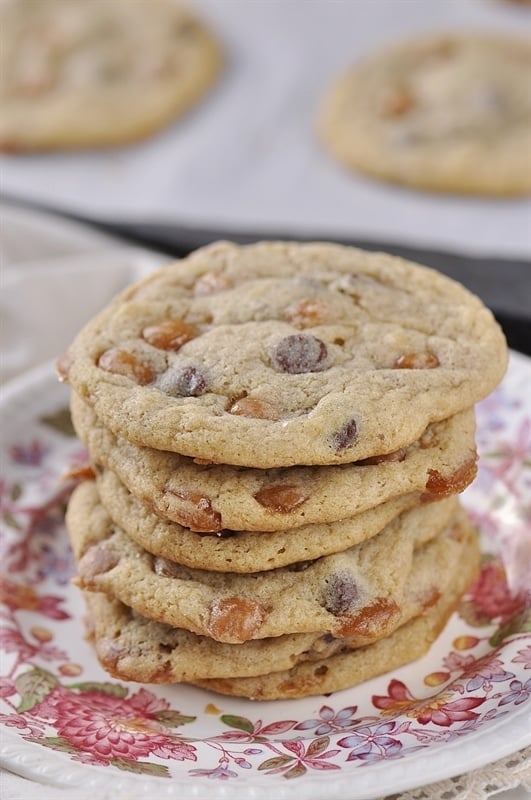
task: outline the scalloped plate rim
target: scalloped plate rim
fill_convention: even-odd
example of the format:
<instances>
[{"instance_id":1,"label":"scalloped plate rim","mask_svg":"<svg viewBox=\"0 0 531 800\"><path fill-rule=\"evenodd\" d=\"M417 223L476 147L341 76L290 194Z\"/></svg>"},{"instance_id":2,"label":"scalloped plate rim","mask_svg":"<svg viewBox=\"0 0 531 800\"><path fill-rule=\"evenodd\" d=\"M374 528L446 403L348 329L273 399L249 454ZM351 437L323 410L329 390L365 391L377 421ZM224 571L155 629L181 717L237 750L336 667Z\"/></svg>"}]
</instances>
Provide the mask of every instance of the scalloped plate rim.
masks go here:
<instances>
[{"instance_id":1,"label":"scalloped plate rim","mask_svg":"<svg viewBox=\"0 0 531 800\"><path fill-rule=\"evenodd\" d=\"M328 800L343 799L348 786L350 800L371 800L382 793L402 791L477 769L498 758L508 756L531 744L531 730L527 721L529 703L524 703L521 708L511 711L506 718L490 722L487 730L482 729L468 734L465 739L437 744L413 754L368 765L361 769L332 776L311 772L294 782L274 782L253 770L249 780L244 779L227 785L196 781L184 773L172 776L171 781L144 775L119 775L108 771L107 767L77 763L67 759L59 752L44 750L41 746L26 741L11 731L1 728L0 764L8 770L47 785L72 788L81 787L99 788L105 785L109 790L135 792L127 796L132 800L146 791L157 789L163 796L174 797L185 788L191 798L210 800L215 797L248 798L254 800L268 799L275 790L275 800L298 796L303 800L321 800L320 792L326 780ZM47 384L53 377L53 366L49 361L4 384L0 397L0 413L30 385ZM531 368L531 359L519 353L511 352L511 360L518 368ZM448 765L448 756L459 748L458 756ZM355 773L357 786L351 785ZM483 746L477 749L478 740ZM337 739L340 733L331 735Z\"/></svg>"}]
</instances>

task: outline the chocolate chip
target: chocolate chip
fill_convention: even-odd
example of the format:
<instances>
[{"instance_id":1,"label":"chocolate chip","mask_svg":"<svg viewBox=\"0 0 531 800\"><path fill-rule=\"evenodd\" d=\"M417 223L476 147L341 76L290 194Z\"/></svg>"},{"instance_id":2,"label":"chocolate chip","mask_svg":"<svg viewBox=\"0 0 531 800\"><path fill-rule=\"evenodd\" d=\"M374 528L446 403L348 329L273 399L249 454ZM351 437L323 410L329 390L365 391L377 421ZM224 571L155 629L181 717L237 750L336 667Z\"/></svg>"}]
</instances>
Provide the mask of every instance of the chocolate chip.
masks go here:
<instances>
[{"instance_id":1,"label":"chocolate chip","mask_svg":"<svg viewBox=\"0 0 531 800\"><path fill-rule=\"evenodd\" d=\"M330 576L325 594L325 609L336 616L346 613L352 609L359 597L359 593L358 588L352 576L347 571Z\"/></svg>"},{"instance_id":2,"label":"chocolate chip","mask_svg":"<svg viewBox=\"0 0 531 800\"><path fill-rule=\"evenodd\" d=\"M207 383L202 373L196 368L192 366L176 369L169 369L161 375L157 382L157 386L160 390L173 397L184 396L191 396L196 397L204 394L207 390Z\"/></svg>"},{"instance_id":3,"label":"chocolate chip","mask_svg":"<svg viewBox=\"0 0 531 800\"><path fill-rule=\"evenodd\" d=\"M295 334L282 338L271 351L271 357L273 364L278 370L292 374L296 374L319 371L325 367L328 351L325 343L313 335L299 334Z\"/></svg>"},{"instance_id":4,"label":"chocolate chip","mask_svg":"<svg viewBox=\"0 0 531 800\"><path fill-rule=\"evenodd\" d=\"M332 440L334 448L337 452L345 449L353 444L357 438L358 430L356 419L350 419L333 435Z\"/></svg>"}]
</instances>

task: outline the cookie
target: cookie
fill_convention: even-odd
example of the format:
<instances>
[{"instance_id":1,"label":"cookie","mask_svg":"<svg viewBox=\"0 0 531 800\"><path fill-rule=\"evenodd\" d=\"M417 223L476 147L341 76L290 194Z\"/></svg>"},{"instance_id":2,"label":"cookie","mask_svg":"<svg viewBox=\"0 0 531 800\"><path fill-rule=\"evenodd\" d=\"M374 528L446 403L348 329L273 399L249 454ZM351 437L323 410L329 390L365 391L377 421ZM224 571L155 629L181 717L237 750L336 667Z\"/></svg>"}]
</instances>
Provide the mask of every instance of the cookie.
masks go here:
<instances>
[{"instance_id":1,"label":"cookie","mask_svg":"<svg viewBox=\"0 0 531 800\"><path fill-rule=\"evenodd\" d=\"M363 648L337 654L317 662L306 662L298 664L287 671L280 671L257 677L241 678L236 677L193 681L198 686L221 694L246 697L256 700L290 699L329 693L349 688L375 677L417 660L426 653L442 631L467 588L472 582L479 567L479 550L475 539L472 535L467 543L461 568L455 572L451 585L432 607L397 630L389 636Z\"/></svg>"},{"instance_id":2,"label":"cookie","mask_svg":"<svg viewBox=\"0 0 531 800\"><path fill-rule=\"evenodd\" d=\"M351 518L326 524L316 524L262 535L243 531L223 531L215 535L207 535L196 533L175 523L164 520L151 512L147 505L136 499L110 470L104 470L96 479L100 499L113 521L142 548L153 554L190 567L222 572L246 573L272 569L310 560L344 550L370 538L378 533L399 514L418 505L422 501L418 493L411 493L380 504ZM436 502L438 513L451 514L457 501L454 496ZM85 491L87 509L98 500L94 496L95 488L87 484Z\"/></svg>"},{"instance_id":3,"label":"cookie","mask_svg":"<svg viewBox=\"0 0 531 800\"><path fill-rule=\"evenodd\" d=\"M506 340L489 310L465 288L437 272L394 257L331 244L263 243L242 247L223 242L202 249L127 289L84 328L58 366L60 376L93 407L102 424L133 443L220 463L262 468L301 465L345 464L395 451L416 441L428 426L470 407L494 388L506 370Z\"/></svg>"},{"instance_id":4,"label":"cookie","mask_svg":"<svg viewBox=\"0 0 531 800\"><path fill-rule=\"evenodd\" d=\"M143 138L163 128L195 103L213 83L220 70L222 60L220 47L214 36L189 12L172 0L152 0L141 2L121 0L7 0L0 7L0 27L2 31L2 47L0 51L0 101L2 105L0 124L0 149L14 152L98 147L119 145Z\"/></svg>"},{"instance_id":5,"label":"cookie","mask_svg":"<svg viewBox=\"0 0 531 800\"><path fill-rule=\"evenodd\" d=\"M375 618L381 624L394 624L400 617L402 605L410 587L418 584L418 575L430 563L436 571L442 550L448 547L447 536L427 544L452 522L430 505L407 512L370 540L340 553L274 570L243 575L191 569L144 551L116 527L97 498L94 486L76 491L67 513L67 524L77 562L77 584L84 590L105 591L148 618L213 638L217 641L238 644L254 639L273 637L288 633L328 633L335 637L363 637Z\"/></svg>"},{"instance_id":6,"label":"cookie","mask_svg":"<svg viewBox=\"0 0 531 800\"><path fill-rule=\"evenodd\" d=\"M427 35L387 48L356 65L336 80L326 96L319 114L318 129L324 144L331 154L348 167L381 179L433 191L497 196L530 194L531 188L531 98L528 88L531 83L531 40L507 35L462 33Z\"/></svg>"},{"instance_id":7,"label":"cookie","mask_svg":"<svg viewBox=\"0 0 531 800\"><path fill-rule=\"evenodd\" d=\"M311 635L280 636L272 640L254 640L241 645L222 644L205 637L145 619L120 602L101 593L87 592L85 598L89 612L89 635L93 640L98 658L109 674L118 679L154 683L192 682L214 691L266 699L294 697L328 692L348 687L420 657L435 638L478 570L479 554L475 532L462 521L460 530L462 539L456 559L442 567L447 577L440 583L441 593L439 599L388 637L366 647L338 653L348 646L341 640L321 641L316 649L299 647L299 655L290 655L294 641L309 640ZM244 682L243 677L261 676L250 682ZM265 670L278 671L277 679L273 674L265 674Z\"/></svg>"},{"instance_id":8,"label":"cookie","mask_svg":"<svg viewBox=\"0 0 531 800\"><path fill-rule=\"evenodd\" d=\"M327 523L345 519L407 493L421 493L432 499L463 491L476 475L475 420L473 410L467 410L439 423L432 423L416 442L389 457L376 458L370 463L357 463L323 467L294 467L264 470L198 463L189 458L132 444L122 437L117 437L100 423L90 407L74 394L71 401L72 418L76 431L89 450L93 461L114 471L133 495L162 517L198 532L217 533L224 530L279 531L317 523Z\"/></svg>"}]
</instances>

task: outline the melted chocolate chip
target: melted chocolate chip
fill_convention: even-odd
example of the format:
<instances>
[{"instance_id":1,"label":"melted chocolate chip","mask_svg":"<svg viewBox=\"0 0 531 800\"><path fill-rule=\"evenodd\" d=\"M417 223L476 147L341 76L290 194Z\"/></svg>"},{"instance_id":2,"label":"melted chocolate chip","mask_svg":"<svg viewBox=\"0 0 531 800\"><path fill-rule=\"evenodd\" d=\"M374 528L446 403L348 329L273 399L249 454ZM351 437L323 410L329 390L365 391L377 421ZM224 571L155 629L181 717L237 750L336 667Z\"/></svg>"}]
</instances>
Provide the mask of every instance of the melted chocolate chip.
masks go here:
<instances>
[{"instance_id":1,"label":"melted chocolate chip","mask_svg":"<svg viewBox=\"0 0 531 800\"><path fill-rule=\"evenodd\" d=\"M358 430L356 419L350 419L333 435L332 440L333 445L336 452L342 451L353 444L357 438Z\"/></svg>"},{"instance_id":2,"label":"melted chocolate chip","mask_svg":"<svg viewBox=\"0 0 531 800\"><path fill-rule=\"evenodd\" d=\"M352 609L359 597L359 593L358 588L353 578L349 573L343 572L331 576L328 583L325 595L325 609L336 616L346 613Z\"/></svg>"},{"instance_id":3,"label":"melted chocolate chip","mask_svg":"<svg viewBox=\"0 0 531 800\"><path fill-rule=\"evenodd\" d=\"M295 334L286 337L278 342L271 352L271 359L276 369L292 374L296 374L319 371L325 367L328 351L325 343L313 335L301 334Z\"/></svg>"},{"instance_id":4,"label":"melted chocolate chip","mask_svg":"<svg viewBox=\"0 0 531 800\"><path fill-rule=\"evenodd\" d=\"M198 397L207 391L207 383L202 373L196 368L192 366L188 366L180 369L168 369L158 380L157 385L160 390L173 397L184 396Z\"/></svg>"}]
</instances>

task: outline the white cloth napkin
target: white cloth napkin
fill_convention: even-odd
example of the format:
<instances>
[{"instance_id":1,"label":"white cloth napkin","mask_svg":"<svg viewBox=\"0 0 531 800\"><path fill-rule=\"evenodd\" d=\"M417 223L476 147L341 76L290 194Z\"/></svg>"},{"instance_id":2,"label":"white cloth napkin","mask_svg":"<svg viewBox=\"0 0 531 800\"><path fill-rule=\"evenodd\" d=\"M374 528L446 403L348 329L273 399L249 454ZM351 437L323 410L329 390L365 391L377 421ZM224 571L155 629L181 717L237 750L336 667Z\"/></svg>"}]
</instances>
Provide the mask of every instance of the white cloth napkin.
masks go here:
<instances>
[{"instance_id":1,"label":"white cloth napkin","mask_svg":"<svg viewBox=\"0 0 531 800\"><path fill-rule=\"evenodd\" d=\"M0 256L1 278L0 315L0 383L38 364L56 357L64 351L78 330L121 289L168 259L162 256L130 246L74 223L58 220L53 216L0 204Z\"/></svg>"}]
</instances>

